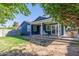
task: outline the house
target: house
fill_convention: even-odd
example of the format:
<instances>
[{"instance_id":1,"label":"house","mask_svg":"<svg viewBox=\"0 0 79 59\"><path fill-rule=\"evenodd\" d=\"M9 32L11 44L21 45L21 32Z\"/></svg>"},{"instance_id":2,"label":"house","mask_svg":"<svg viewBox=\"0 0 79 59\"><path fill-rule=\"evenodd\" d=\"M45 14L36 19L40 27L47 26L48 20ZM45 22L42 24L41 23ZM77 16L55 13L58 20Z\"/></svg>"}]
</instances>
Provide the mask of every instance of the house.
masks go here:
<instances>
[{"instance_id":1,"label":"house","mask_svg":"<svg viewBox=\"0 0 79 59\"><path fill-rule=\"evenodd\" d=\"M52 18L47 17L49 18L45 17L40 17L42 16L39 17L35 20L32 22L28 22L24 21L20 26L19 28L21 33L21 35L46 35L44 34L53 35L58 35L58 36L66 34L65 33L65 27L62 25L52 20Z\"/></svg>"},{"instance_id":2,"label":"house","mask_svg":"<svg viewBox=\"0 0 79 59\"><path fill-rule=\"evenodd\" d=\"M64 35L65 35L65 26L62 25L55 21L53 21L55 20L49 17L39 16L41 17L39 17L35 20L31 22L28 22L24 21L19 28L21 35L55 35L59 37L59 36Z\"/></svg>"}]
</instances>

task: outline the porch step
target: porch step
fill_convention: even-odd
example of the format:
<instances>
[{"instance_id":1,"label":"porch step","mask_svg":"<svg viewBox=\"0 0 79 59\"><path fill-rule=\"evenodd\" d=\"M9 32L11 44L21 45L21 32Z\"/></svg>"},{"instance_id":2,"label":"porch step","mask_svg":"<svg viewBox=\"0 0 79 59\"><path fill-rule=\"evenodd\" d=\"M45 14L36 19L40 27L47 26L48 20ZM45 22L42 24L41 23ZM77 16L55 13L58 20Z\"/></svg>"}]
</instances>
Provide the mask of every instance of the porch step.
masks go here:
<instances>
[{"instance_id":1,"label":"porch step","mask_svg":"<svg viewBox=\"0 0 79 59\"><path fill-rule=\"evenodd\" d=\"M60 42L72 44L75 44L79 42L73 40L69 40L59 39L55 41L58 42L56 43Z\"/></svg>"},{"instance_id":2,"label":"porch step","mask_svg":"<svg viewBox=\"0 0 79 59\"><path fill-rule=\"evenodd\" d=\"M38 39L38 41L36 38L35 40L31 40L32 43L44 46L53 45L62 45L69 44L67 45L74 44L72 45L79 43L75 41L72 41L68 40L70 41L66 40L57 39L53 40L42 40Z\"/></svg>"},{"instance_id":3,"label":"porch step","mask_svg":"<svg viewBox=\"0 0 79 59\"><path fill-rule=\"evenodd\" d=\"M61 38L59 39L66 40L77 41L79 41L79 38Z\"/></svg>"}]
</instances>

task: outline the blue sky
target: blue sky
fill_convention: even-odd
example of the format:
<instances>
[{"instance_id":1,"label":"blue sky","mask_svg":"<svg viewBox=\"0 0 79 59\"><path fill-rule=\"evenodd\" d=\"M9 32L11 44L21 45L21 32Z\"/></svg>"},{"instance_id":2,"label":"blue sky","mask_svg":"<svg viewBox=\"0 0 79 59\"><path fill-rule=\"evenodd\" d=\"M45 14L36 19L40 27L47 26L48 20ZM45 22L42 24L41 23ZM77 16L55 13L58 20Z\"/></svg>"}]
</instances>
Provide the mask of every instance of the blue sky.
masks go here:
<instances>
[{"instance_id":1,"label":"blue sky","mask_svg":"<svg viewBox=\"0 0 79 59\"><path fill-rule=\"evenodd\" d=\"M28 7L31 12L31 15L27 16L21 15L23 14L19 14L15 17L17 18L14 18L14 19L7 22L6 23L5 25L8 26L12 26L13 22L15 21L19 22L20 25L23 21L32 21L36 19L37 17L45 15L44 14L43 10L38 3L36 6L31 6L33 5L29 4Z\"/></svg>"}]
</instances>

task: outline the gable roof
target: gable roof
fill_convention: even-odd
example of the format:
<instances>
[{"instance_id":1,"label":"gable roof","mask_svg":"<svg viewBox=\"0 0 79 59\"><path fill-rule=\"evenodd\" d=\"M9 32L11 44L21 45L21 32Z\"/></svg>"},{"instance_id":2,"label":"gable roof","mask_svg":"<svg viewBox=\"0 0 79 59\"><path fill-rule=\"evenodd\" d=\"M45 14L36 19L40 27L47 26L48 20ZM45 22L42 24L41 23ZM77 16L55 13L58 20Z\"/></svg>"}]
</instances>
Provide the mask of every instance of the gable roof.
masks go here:
<instances>
[{"instance_id":1,"label":"gable roof","mask_svg":"<svg viewBox=\"0 0 79 59\"><path fill-rule=\"evenodd\" d=\"M26 25L30 25L30 23L31 22L23 21L18 28L19 29L21 28L19 27L25 26L26 28Z\"/></svg>"},{"instance_id":2,"label":"gable roof","mask_svg":"<svg viewBox=\"0 0 79 59\"><path fill-rule=\"evenodd\" d=\"M24 24L30 24L30 22L24 21L23 21L21 25L22 26Z\"/></svg>"},{"instance_id":3,"label":"gable roof","mask_svg":"<svg viewBox=\"0 0 79 59\"><path fill-rule=\"evenodd\" d=\"M51 18L49 17L40 16L35 20L33 21L36 21L45 20Z\"/></svg>"},{"instance_id":4,"label":"gable roof","mask_svg":"<svg viewBox=\"0 0 79 59\"><path fill-rule=\"evenodd\" d=\"M18 28L22 27L23 26L30 25L30 22L24 21L23 21Z\"/></svg>"}]
</instances>

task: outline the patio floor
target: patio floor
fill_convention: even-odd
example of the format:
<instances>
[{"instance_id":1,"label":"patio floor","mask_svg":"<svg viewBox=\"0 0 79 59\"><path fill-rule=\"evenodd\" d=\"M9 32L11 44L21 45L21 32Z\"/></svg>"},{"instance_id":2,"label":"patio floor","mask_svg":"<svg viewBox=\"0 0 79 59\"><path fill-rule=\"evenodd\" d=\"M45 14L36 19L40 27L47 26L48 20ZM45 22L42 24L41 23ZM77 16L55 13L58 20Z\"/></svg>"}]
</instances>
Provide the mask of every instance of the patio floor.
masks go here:
<instances>
[{"instance_id":1,"label":"patio floor","mask_svg":"<svg viewBox=\"0 0 79 59\"><path fill-rule=\"evenodd\" d=\"M60 39L65 41L68 42L68 41L72 41L70 43L74 43L75 41L79 41L79 38L67 38L67 37L65 37L63 38L63 37L58 38L57 35L53 35L54 36L50 35L50 36L43 35L42 37L41 35L33 35L31 37L30 36L24 36L25 38L28 38L30 40L30 42L34 43L34 44L37 44L37 45L47 46L50 45L51 43ZM74 42L73 41L74 41Z\"/></svg>"}]
</instances>

